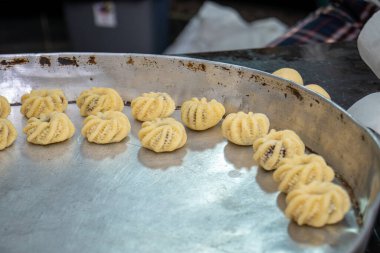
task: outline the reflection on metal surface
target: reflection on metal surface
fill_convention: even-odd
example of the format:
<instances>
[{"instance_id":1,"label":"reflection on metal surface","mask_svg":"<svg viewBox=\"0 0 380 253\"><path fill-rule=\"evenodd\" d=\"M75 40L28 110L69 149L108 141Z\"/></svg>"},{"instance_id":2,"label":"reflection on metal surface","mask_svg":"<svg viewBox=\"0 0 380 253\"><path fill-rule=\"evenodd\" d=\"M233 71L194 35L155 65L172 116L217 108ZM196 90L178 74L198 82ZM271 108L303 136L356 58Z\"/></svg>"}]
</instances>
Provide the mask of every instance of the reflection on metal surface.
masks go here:
<instances>
[{"instance_id":1,"label":"reflection on metal surface","mask_svg":"<svg viewBox=\"0 0 380 253\"><path fill-rule=\"evenodd\" d=\"M156 154L141 148L137 136L141 123L133 119L128 106L124 109L131 122L132 130L128 138L121 143L101 146L91 145L80 135L83 120L76 105L70 103L67 113L76 127L76 135L66 142L45 147L26 144L25 136L21 134L13 145L0 153L0 244L3 249L18 252L155 252L159 249L166 252L275 252L352 252L360 243L360 236L372 225L365 219L363 227L358 227L352 209L342 223L315 231L302 233L286 219L281 209L281 199L270 173L258 168L251 159L252 147L241 148L233 146L223 139L219 125L204 132L197 132L186 129L189 143L174 153ZM191 97L209 96L229 105L227 111L244 109L267 114L273 127L277 129L289 128L297 132L309 147L325 157L328 163L345 178L358 198L364 200L360 210L366 219L373 216L377 208L374 195L378 197L380 172L378 145L367 132L351 120L349 116L328 101L297 86L258 71L232 66L169 57L101 54L96 55L96 64L87 64L90 54L47 54L51 64L40 64L40 55L29 55L27 63L0 70L0 88L8 90L13 103L19 102L21 95L32 88L62 88L69 100L74 101L80 92L92 86L114 87L127 102L144 92L155 91L168 92L178 104ZM10 118L20 134L25 123L19 112L19 106L13 106ZM58 57L74 57L79 67L59 64ZM302 100L287 89L289 85L297 90ZM13 56L4 56L0 59L10 60ZM173 116L179 120L179 110ZM204 64L205 68L195 68Z\"/></svg>"},{"instance_id":2,"label":"reflection on metal surface","mask_svg":"<svg viewBox=\"0 0 380 253\"><path fill-rule=\"evenodd\" d=\"M175 167L177 169L181 168L182 162L183 164L183 159L187 153L186 148L181 148L172 152L168 152L160 154L158 158L158 154L150 150L149 150L142 147L139 149L138 156L138 160L146 167L152 169L160 169L164 170L167 169L171 167Z\"/></svg>"},{"instance_id":3,"label":"reflection on metal surface","mask_svg":"<svg viewBox=\"0 0 380 253\"><path fill-rule=\"evenodd\" d=\"M113 159L117 158L118 155L122 154L127 151L127 147L126 143L128 142L129 138L128 136L127 138L118 143L106 144L97 144L91 143L83 139L80 148L80 152L83 157L94 160L100 161L109 158L109 159Z\"/></svg>"},{"instance_id":4,"label":"reflection on metal surface","mask_svg":"<svg viewBox=\"0 0 380 253\"><path fill-rule=\"evenodd\" d=\"M332 226L330 225L326 226L323 230L307 226L300 226L293 222L289 222L288 231L291 238L298 243L307 245L320 246L327 244L325 243L332 245L336 245L339 240L351 240L355 238L356 234L356 231L349 231L345 226L340 224ZM342 231L344 234L344 239L342 237Z\"/></svg>"}]
</instances>

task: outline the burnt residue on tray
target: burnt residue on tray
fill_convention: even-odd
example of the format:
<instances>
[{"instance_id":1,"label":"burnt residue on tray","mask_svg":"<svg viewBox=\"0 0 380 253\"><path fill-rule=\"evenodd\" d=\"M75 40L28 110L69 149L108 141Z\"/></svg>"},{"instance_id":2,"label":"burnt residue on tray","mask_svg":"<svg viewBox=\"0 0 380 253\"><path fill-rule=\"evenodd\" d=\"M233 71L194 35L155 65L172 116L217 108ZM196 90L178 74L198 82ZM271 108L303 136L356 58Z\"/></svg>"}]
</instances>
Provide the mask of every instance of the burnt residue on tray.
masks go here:
<instances>
[{"instance_id":1,"label":"burnt residue on tray","mask_svg":"<svg viewBox=\"0 0 380 253\"><path fill-rule=\"evenodd\" d=\"M29 62L30 61L26 58L13 58L15 59L5 60L0 61L0 65L5 66L7 68L8 68L12 67L16 65L25 64Z\"/></svg>"},{"instance_id":2,"label":"burnt residue on tray","mask_svg":"<svg viewBox=\"0 0 380 253\"><path fill-rule=\"evenodd\" d=\"M126 63L130 65L134 65L134 61L132 57L129 57Z\"/></svg>"},{"instance_id":3,"label":"burnt residue on tray","mask_svg":"<svg viewBox=\"0 0 380 253\"><path fill-rule=\"evenodd\" d=\"M344 118L343 113L340 113L340 119L343 123Z\"/></svg>"},{"instance_id":4,"label":"burnt residue on tray","mask_svg":"<svg viewBox=\"0 0 380 253\"><path fill-rule=\"evenodd\" d=\"M50 67L51 65L51 63L50 58L43 56L41 56L39 60L39 64L43 67L46 65Z\"/></svg>"},{"instance_id":5,"label":"burnt residue on tray","mask_svg":"<svg viewBox=\"0 0 380 253\"><path fill-rule=\"evenodd\" d=\"M230 69L224 66L221 66L215 65L215 68L218 68L226 71L230 71Z\"/></svg>"},{"instance_id":6,"label":"burnt residue on tray","mask_svg":"<svg viewBox=\"0 0 380 253\"><path fill-rule=\"evenodd\" d=\"M80 66L78 65L76 57L73 56L72 58L68 57L58 57L58 59L57 59L59 64L62 65L70 65L78 67Z\"/></svg>"},{"instance_id":7,"label":"burnt residue on tray","mask_svg":"<svg viewBox=\"0 0 380 253\"><path fill-rule=\"evenodd\" d=\"M181 60L178 62L183 66L190 70L195 71L193 72L200 71L204 71L202 72L206 71L206 66L202 63L198 64L190 61L186 64Z\"/></svg>"},{"instance_id":8,"label":"burnt residue on tray","mask_svg":"<svg viewBox=\"0 0 380 253\"><path fill-rule=\"evenodd\" d=\"M87 64L92 65L93 65L97 64L96 59L96 57L94 56L90 56L88 59Z\"/></svg>"},{"instance_id":9,"label":"burnt residue on tray","mask_svg":"<svg viewBox=\"0 0 380 253\"><path fill-rule=\"evenodd\" d=\"M298 90L293 87L289 85L285 87L297 98L297 99L301 101L303 100L303 96L300 94Z\"/></svg>"}]
</instances>

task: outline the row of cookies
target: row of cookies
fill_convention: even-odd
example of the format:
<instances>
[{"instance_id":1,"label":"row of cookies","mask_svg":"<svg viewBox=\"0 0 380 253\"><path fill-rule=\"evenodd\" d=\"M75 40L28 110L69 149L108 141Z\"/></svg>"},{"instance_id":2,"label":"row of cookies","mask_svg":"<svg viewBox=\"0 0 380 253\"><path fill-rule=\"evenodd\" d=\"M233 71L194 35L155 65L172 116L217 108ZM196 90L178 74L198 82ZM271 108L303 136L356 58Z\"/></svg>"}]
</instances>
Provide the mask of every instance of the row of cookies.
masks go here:
<instances>
[{"instance_id":1,"label":"row of cookies","mask_svg":"<svg viewBox=\"0 0 380 253\"><path fill-rule=\"evenodd\" d=\"M23 95L21 99L22 105L19 111L29 120L23 130L27 136L27 141L39 145L46 145L64 141L71 138L75 132L75 128L68 116L64 113L68 104L67 100L62 90L32 90L30 93ZM122 113L118 111L111 111L115 108L120 110L123 109L124 104L117 92L112 89L95 88L95 89L82 92L78 99L77 103L81 109L81 115L85 116L89 115L84 121L84 125L82 129L82 133L89 141L99 143L107 143L120 141L126 137L130 130L130 125L127 117ZM93 104L85 104L88 108L87 113L83 111L82 105L89 96L94 103L103 105L103 112L94 113L90 116ZM4 135L1 140L9 139L9 136ZM4 99L9 108L9 103Z\"/></svg>"},{"instance_id":2,"label":"row of cookies","mask_svg":"<svg viewBox=\"0 0 380 253\"><path fill-rule=\"evenodd\" d=\"M300 225L306 224L315 227L321 227L328 224L334 224L342 220L350 208L350 200L346 191L341 187L332 182L335 176L335 174L331 167L327 165L323 157L313 154L306 154L302 151L304 145L301 145L300 138L296 138L296 134L289 132L283 132L282 143L280 150L283 150L281 154L282 159L271 165L262 161L265 169L276 170L273 174L273 178L279 185L279 190L287 195L286 199L287 207L285 211L286 216L294 220ZM292 81L300 85L304 85L303 79L300 73L294 69L288 68L282 68L272 73L275 75ZM275 139L279 140L277 134L273 132L271 137L259 140L255 142L254 147L258 148L254 156L256 160L259 159L266 159L272 151L268 152L264 156L260 156L260 149L263 143L272 141ZM318 93L328 99L331 99L330 95L320 86L316 84L310 84L305 87ZM289 151L293 145L293 150L297 150L294 155L289 155ZM276 157L275 151L272 154Z\"/></svg>"},{"instance_id":3,"label":"row of cookies","mask_svg":"<svg viewBox=\"0 0 380 253\"><path fill-rule=\"evenodd\" d=\"M264 114L239 112L228 114L222 124L222 133L230 141L239 145L254 145L254 158L264 170L276 170L273 176L279 184L279 190L288 193L286 215L301 224L316 226L335 223L343 218L350 205L348 195L342 188L331 183L334 178L334 172L320 156L305 154L305 146L297 134L290 130L277 131L272 130L268 133L270 124L268 119ZM181 123L172 118L167 118L175 111L175 104L172 98L166 93L145 93L132 101L131 105L133 118L144 122L138 135L143 146L156 152L170 152L183 146L187 141L186 131ZM120 141L126 137L130 130L130 124L128 119L121 111L125 105L117 92L108 88L93 88L81 93L76 102L82 116L87 116L83 123L82 133L89 141L102 144ZM63 112L68 105L62 91L57 90L47 91L32 91L32 92L23 96L21 111L26 117L31 117L23 131L27 134L29 142L44 145L65 140L71 137L74 133L75 129L69 118ZM220 121L225 113L224 106L215 100L208 101L204 98L200 99L194 98L183 103L181 109L181 119L186 126L194 130L205 130L214 126Z\"/></svg>"},{"instance_id":4,"label":"row of cookies","mask_svg":"<svg viewBox=\"0 0 380 253\"><path fill-rule=\"evenodd\" d=\"M279 190L287 195L286 199L287 207L285 211L286 216L291 219L296 221L299 225L308 225L316 227L320 227L329 224L333 224L342 220L350 208L350 200L348 195L344 189L332 182L335 176L334 171L326 163L322 156L311 154L305 154L305 144L294 131L288 130L277 131L273 129L268 133L269 129L269 120L264 114L239 112L230 114L224 120L222 126L222 134L231 142L240 145L253 145L254 152L253 159L264 169L270 171L274 170L273 177L276 182L279 183Z\"/></svg>"},{"instance_id":5,"label":"row of cookies","mask_svg":"<svg viewBox=\"0 0 380 253\"><path fill-rule=\"evenodd\" d=\"M272 74L277 76L294 82L295 83L300 85L304 85L304 83L303 79L301 75L297 70L290 68L282 68L273 72ZM320 86L316 84L309 84L304 87L315 92L328 99L332 99L328 93L325 89Z\"/></svg>"},{"instance_id":6,"label":"row of cookies","mask_svg":"<svg viewBox=\"0 0 380 253\"><path fill-rule=\"evenodd\" d=\"M233 143L240 145L254 145L254 158L264 170L276 170L273 176L275 181L279 183L279 190L288 194L286 199L287 205L285 212L288 217L294 220L300 225L306 224L311 226L318 227L339 222L350 208L350 200L345 190L341 187L332 183L335 175L333 170L328 166L323 158L318 155L305 153L305 146L301 139L294 131L288 130L277 131L272 129L268 134L270 124L266 114L247 112L229 113L222 124L222 130L223 136ZM182 104L181 111L181 119L186 126L194 130L204 130L214 126L221 120L225 112L223 106L215 100L209 102L204 98L200 99L194 98ZM148 147L156 147L156 143L164 143L162 136L166 136L151 121L143 123L149 126L148 131L152 131L152 135L143 135L149 143ZM161 152L162 148L159 144L156 152ZM143 112L150 111L146 107ZM132 113L134 106L132 101ZM181 131L185 134L183 127ZM181 142L181 146L185 143Z\"/></svg>"},{"instance_id":7,"label":"row of cookies","mask_svg":"<svg viewBox=\"0 0 380 253\"><path fill-rule=\"evenodd\" d=\"M22 96L22 105L20 110L23 115L29 119L23 131L27 136L28 141L35 144L44 145L63 141L72 137L75 131L74 126L68 116L64 113L68 104L67 100L62 90L32 90L31 92ZM175 111L175 104L172 98L166 93L145 93L133 100L131 104L133 117L140 121L144 121L139 137L143 146L157 152L170 152L183 146L187 141L186 131L181 123L172 118L167 118ZM102 144L115 142L119 142L127 136L131 127L127 116L122 113L124 104L120 96L115 90L108 88L92 88L81 93L76 102L80 110L80 114L86 118L83 122L82 134L91 142ZM196 130L204 130L214 126L221 120L225 112L224 106L212 99L209 103L205 98L199 99L194 98L182 104L182 120L187 127ZM4 97L5 104L9 114L10 109L9 104ZM4 141L9 136L4 136Z\"/></svg>"},{"instance_id":8,"label":"row of cookies","mask_svg":"<svg viewBox=\"0 0 380 253\"><path fill-rule=\"evenodd\" d=\"M341 187L332 182L335 176L334 171L329 167L321 156L314 154L305 154L305 145L296 133L290 130L277 131L271 130L269 134L255 141L253 145L254 149L254 158L261 166L264 170L274 170L273 177L275 181L279 184L279 190L287 195L286 200L287 205L285 212L287 217L297 222L298 225L307 225L315 227L321 227L330 224L334 224L342 220L350 208L350 199L346 191Z\"/></svg>"}]
</instances>

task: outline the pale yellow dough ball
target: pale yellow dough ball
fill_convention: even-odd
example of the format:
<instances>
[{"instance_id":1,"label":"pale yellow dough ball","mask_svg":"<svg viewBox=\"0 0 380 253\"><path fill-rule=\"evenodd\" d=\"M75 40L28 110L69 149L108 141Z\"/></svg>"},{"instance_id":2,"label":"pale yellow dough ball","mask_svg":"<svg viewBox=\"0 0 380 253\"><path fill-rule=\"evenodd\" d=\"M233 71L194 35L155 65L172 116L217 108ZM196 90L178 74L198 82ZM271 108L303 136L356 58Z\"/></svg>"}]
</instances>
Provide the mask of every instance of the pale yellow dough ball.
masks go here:
<instances>
[{"instance_id":1,"label":"pale yellow dough ball","mask_svg":"<svg viewBox=\"0 0 380 253\"><path fill-rule=\"evenodd\" d=\"M29 93L25 94L21 97L21 101L22 105L20 110L23 115L28 118L35 117L40 117L41 114L47 114L53 112L63 112L66 110L68 103L66 98L62 90L58 89L43 89L41 90L33 90Z\"/></svg>"},{"instance_id":2,"label":"pale yellow dough ball","mask_svg":"<svg viewBox=\"0 0 380 253\"><path fill-rule=\"evenodd\" d=\"M334 224L342 220L351 207L350 199L346 191L341 187L330 182L322 182L316 181L307 185L303 185L289 193L286 198L287 207L286 207L285 212L286 216L294 221L299 225L307 225L315 227L321 227L328 224Z\"/></svg>"},{"instance_id":3,"label":"pale yellow dough ball","mask_svg":"<svg viewBox=\"0 0 380 253\"><path fill-rule=\"evenodd\" d=\"M156 152L170 152L180 148L184 146L187 140L187 135L184 126L179 122L172 118L158 118L152 121L147 121L142 124L142 127L138 134L138 136L143 147L152 150Z\"/></svg>"},{"instance_id":4,"label":"pale yellow dough ball","mask_svg":"<svg viewBox=\"0 0 380 253\"><path fill-rule=\"evenodd\" d=\"M11 109L10 105L7 99L4 97L0 95L0 118L7 118L10 113Z\"/></svg>"},{"instance_id":5,"label":"pale yellow dough ball","mask_svg":"<svg viewBox=\"0 0 380 253\"><path fill-rule=\"evenodd\" d=\"M277 131L273 129L268 134L256 140L253 145L254 153L253 157L256 162L258 162L261 167L266 170L273 170L277 169L282 159L291 157L295 155L300 155L304 154L305 150L305 146L300 138L294 131L288 130Z\"/></svg>"},{"instance_id":6,"label":"pale yellow dough ball","mask_svg":"<svg viewBox=\"0 0 380 253\"><path fill-rule=\"evenodd\" d=\"M121 112L115 111L110 111L102 113L100 112L95 115L91 115L86 118L83 123L83 127L81 132L84 137L86 137L89 142L93 142L99 144L105 144L119 142L126 138L129 133L131 129L130 123L126 115Z\"/></svg>"},{"instance_id":7,"label":"pale yellow dough ball","mask_svg":"<svg viewBox=\"0 0 380 253\"><path fill-rule=\"evenodd\" d=\"M90 89L82 92L79 96L76 102L78 107L80 108L80 112L81 116L95 115L99 112L114 111L122 111L124 107L124 104L122 99L115 89L109 88L98 87L94 87Z\"/></svg>"},{"instance_id":8,"label":"pale yellow dough ball","mask_svg":"<svg viewBox=\"0 0 380 253\"><path fill-rule=\"evenodd\" d=\"M298 188L302 185L308 184L314 181L331 182L334 178L335 174L331 167L328 166L325 161L321 156L313 154L305 154L301 155L297 155L289 158L285 158L281 161L277 170L273 174L273 180L279 183L279 191L286 193Z\"/></svg>"},{"instance_id":9,"label":"pale yellow dough ball","mask_svg":"<svg viewBox=\"0 0 380 253\"><path fill-rule=\"evenodd\" d=\"M331 99L330 95L327 92L327 91L320 86L316 84L308 84L310 85L306 85L305 87L318 93L328 99Z\"/></svg>"},{"instance_id":10,"label":"pale yellow dough ball","mask_svg":"<svg viewBox=\"0 0 380 253\"><path fill-rule=\"evenodd\" d=\"M17 137L17 132L15 128L12 123L8 119L4 119L0 118L0 151L3 150L13 144Z\"/></svg>"},{"instance_id":11,"label":"pale yellow dough ball","mask_svg":"<svg viewBox=\"0 0 380 253\"><path fill-rule=\"evenodd\" d=\"M300 85L303 85L303 81L302 77L299 72L294 69L290 68L282 68L278 70L277 70L274 72L272 74L277 76L294 82Z\"/></svg>"},{"instance_id":12,"label":"pale yellow dough ball","mask_svg":"<svg viewBox=\"0 0 380 253\"><path fill-rule=\"evenodd\" d=\"M153 120L157 118L163 118L168 117L174 112L175 108L175 103L173 99L167 93L153 92L148 93L144 93L140 96L132 100L131 104L132 112L133 117L140 121L146 121Z\"/></svg>"},{"instance_id":13,"label":"pale yellow dough ball","mask_svg":"<svg viewBox=\"0 0 380 253\"><path fill-rule=\"evenodd\" d=\"M75 132L75 128L73 124L67 115L63 113L57 112L53 112L49 114L44 114L40 115L40 118L33 117L29 119L23 131L27 136L27 141L34 144L42 145L46 145L50 144L64 141L71 138Z\"/></svg>"},{"instance_id":14,"label":"pale yellow dough ball","mask_svg":"<svg viewBox=\"0 0 380 253\"><path fill-rule=\"evenodd\" d=\"M191 129L196 130L205 130L210 128L218 124L218 123L222 118L225 113L225 109L223 105L214 99L208 102L206 98L202 98L200 99L196 98L192 98L191 100L186 101L182 104L181 111L181 117L182 121L185 125Z\"/></svg>"},{"instance_id":15,"label":"pale yellow dough ball","mask_svg":"<svg viewBox=\"0 0 380 253\"><path fill-rule=\"evenodd\" d=\"M248 112L250 113L239 112L229 114L224 120L222 124L222 132L223 136L229 140L229 141L238 145L252 145L257 138L262 137L268 133L270 124L268 118L265 114Z\"/></svg>"}]
</instances>

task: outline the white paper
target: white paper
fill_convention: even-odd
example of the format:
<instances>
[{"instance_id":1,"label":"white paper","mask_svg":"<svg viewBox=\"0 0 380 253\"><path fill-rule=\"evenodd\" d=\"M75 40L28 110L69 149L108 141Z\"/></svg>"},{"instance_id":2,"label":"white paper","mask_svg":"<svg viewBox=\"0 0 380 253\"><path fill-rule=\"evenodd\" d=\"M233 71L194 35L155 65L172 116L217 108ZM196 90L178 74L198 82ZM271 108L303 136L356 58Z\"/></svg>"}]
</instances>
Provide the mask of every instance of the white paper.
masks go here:
<instances>
[{"instance_id":1,"label":"white paper","mask_svg":"<svg viewBox=\"0 0 380 253\"><path fill-rule=\"evenodd\" d=\"M365 63L368 65L378 78L380 78L380 11L376 12L367 22L363 28L358 38L358 48L360 55Z\"/></svg>"},{"instance_id":2,"label":"white paper","mask_svg":"<svg viewBox=\"0 0 380 253\"><path fill-rule=\"evenodd\" d=\"M94 3L93 6L94 24L99 27L114 28L117 26L116 15L116 7L114 3L109 1L107 2L102 2Z\"/></svg>"},{"instance_id":3,"label":"white paper","mask_svg":"<svg viewBox=\"0 0 380 253\"><path fill-rule=\"evenodd\" d=\"M347 110L352 116L354 118L360 122L364 126L372 128L375 131L380 134L380 91L369 95L365 97L358 101Z\"/></svg>"},{"instance_id":4,"label":"white paper","mask_svg":"<svg viewBox=\"0 0 380 253\"><path fill-rule=\"evenodd\" d=\"M166 49L165 53L170 54L175 54L199 52L222 51L229 50L264 47L265 45L282 35L288 30L287 26L280 21L274 18L270 18L248 23L242 19L238 12L229 7L222 6L212 2L205 2L200 9L197 15L191 19L189 23L171 46Z\"/></svg>"}]
</instances>

